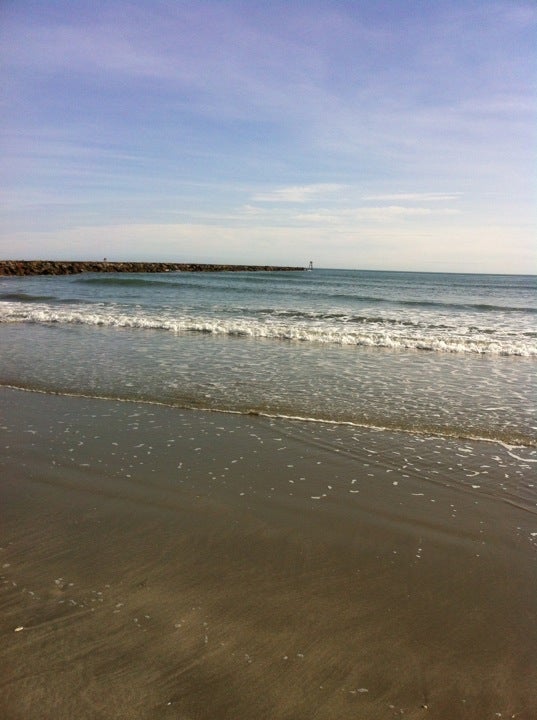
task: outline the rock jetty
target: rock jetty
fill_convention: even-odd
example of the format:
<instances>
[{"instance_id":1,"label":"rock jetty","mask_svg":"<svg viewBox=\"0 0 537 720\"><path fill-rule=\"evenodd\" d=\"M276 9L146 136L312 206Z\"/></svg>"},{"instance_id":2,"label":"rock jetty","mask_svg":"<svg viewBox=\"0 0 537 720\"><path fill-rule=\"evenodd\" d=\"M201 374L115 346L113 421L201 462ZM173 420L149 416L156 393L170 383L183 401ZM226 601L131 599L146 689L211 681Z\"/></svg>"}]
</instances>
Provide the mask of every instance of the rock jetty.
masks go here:
<instances>
[{"instance_id":1,"label":"rock jetty","mask_svg":"<svg viewBox=\"0 0 537 720\"><path fill-rule=\"evenodd\" d=\"M270 271L304 271L304 267L240 265L205 264L192 263L132 262L83 261L5 260L0 262L0 275L7 276L42 275L64 275L95 272L136 273L192 272Z\"/></svg>"}]
</instances>

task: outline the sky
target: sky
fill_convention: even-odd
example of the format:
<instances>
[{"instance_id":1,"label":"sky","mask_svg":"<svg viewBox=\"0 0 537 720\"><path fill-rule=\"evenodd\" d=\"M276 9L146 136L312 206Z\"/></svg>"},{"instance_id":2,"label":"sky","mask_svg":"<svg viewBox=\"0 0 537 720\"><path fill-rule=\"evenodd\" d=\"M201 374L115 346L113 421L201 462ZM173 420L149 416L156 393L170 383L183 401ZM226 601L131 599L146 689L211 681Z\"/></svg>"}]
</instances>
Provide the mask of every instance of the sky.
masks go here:
<instances>
[{"instance_id":1,"label":"sky","mask_svg":"<svg viewBox=\"0 0 537 720\"><path fill-rule=\"evenodd\" d=\"M537 112L536 73L537 3L531 0L253 0L2 0L0 7L0 71L2 86L0 130L0 178L3 198L0 213L0 259L90 259L306 265L311 260L318 267L457 272L537 273Z\"/></svg>"}]
</instances>

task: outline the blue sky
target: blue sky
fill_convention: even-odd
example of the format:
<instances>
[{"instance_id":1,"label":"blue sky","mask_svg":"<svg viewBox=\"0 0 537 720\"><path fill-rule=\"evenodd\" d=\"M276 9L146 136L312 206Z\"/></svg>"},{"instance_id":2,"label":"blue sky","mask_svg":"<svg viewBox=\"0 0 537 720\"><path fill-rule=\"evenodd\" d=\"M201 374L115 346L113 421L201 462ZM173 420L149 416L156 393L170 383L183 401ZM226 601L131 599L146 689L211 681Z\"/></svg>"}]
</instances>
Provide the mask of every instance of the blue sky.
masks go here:
<instances>
[{"instance_id":1,"label":"blue sky","mask_svg":"<svg viewBox=\"0 0 537 720\"><path fill-rule=\"evenodd\" d=\"M3 0L0 6L0 59L3 84L1 138L3 200L0 223L1 258L113 259L300 264L313 260L316 266L403 270L536 273L536 52L537 4L532 0L379 0L288 2L201 0L106 0Z\"/></svg>"}]
</instances>

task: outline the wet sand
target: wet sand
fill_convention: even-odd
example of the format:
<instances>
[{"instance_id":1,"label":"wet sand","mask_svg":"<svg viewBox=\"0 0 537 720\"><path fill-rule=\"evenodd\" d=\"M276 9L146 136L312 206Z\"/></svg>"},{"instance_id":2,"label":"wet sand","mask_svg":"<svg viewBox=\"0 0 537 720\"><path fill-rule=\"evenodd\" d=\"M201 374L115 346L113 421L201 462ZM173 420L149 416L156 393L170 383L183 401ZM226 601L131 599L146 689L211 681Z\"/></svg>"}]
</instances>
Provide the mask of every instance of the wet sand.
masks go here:
<instances>
[{"instance_id":1,"label":"wet sand","mask_svg":"<svg viewBox=\"0 0 537 720\"><path fill-rule=\"evenodd\" d=\"M367 718L537 718L537 487L534 450L511 451L497 444L195 411L140 404L44 395L4 389L0 391L1 426L0 625L0 715L7 719L130 718L321 720Z\"/></svg>"}]
</instances>

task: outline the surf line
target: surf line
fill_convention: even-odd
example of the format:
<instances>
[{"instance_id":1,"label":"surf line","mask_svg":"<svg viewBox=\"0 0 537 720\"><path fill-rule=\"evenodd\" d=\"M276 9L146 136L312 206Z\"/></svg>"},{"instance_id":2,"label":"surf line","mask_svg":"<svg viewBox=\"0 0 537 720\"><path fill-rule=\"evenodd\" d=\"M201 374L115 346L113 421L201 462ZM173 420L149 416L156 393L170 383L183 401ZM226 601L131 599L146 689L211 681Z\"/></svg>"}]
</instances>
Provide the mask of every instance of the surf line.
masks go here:
<instances>
[{"instance_id":1,"label":"surf line","mask_svg":"<svg viewBox=\"0 0 537 720\"><path fill-rule=\"evenodd\" d=\"M355 421L271 413L260 410L251 409L247 410L237 410L226 408L199 406L187 403L179 404L152 399L142 398L129 398L107 395L91 395L83 393L36 388L29 388L0 382L0 388L17 391L46 395L75 398L157 406L180 410L207 412L273 420L282 420L300 423L312 423L350 427L379 432L405 433L409 435L430 438L442 438L499 444L507 450L510 455L513 450L536 448L537 442L529 438L527 442L508 443L504 439L496 437L488 437L470 433L451 431L447 429L426 429L411 427L377 425ZM537 459L513 457L522 461L529 462L537 462Z\"/></svg>"}]
</instances>

